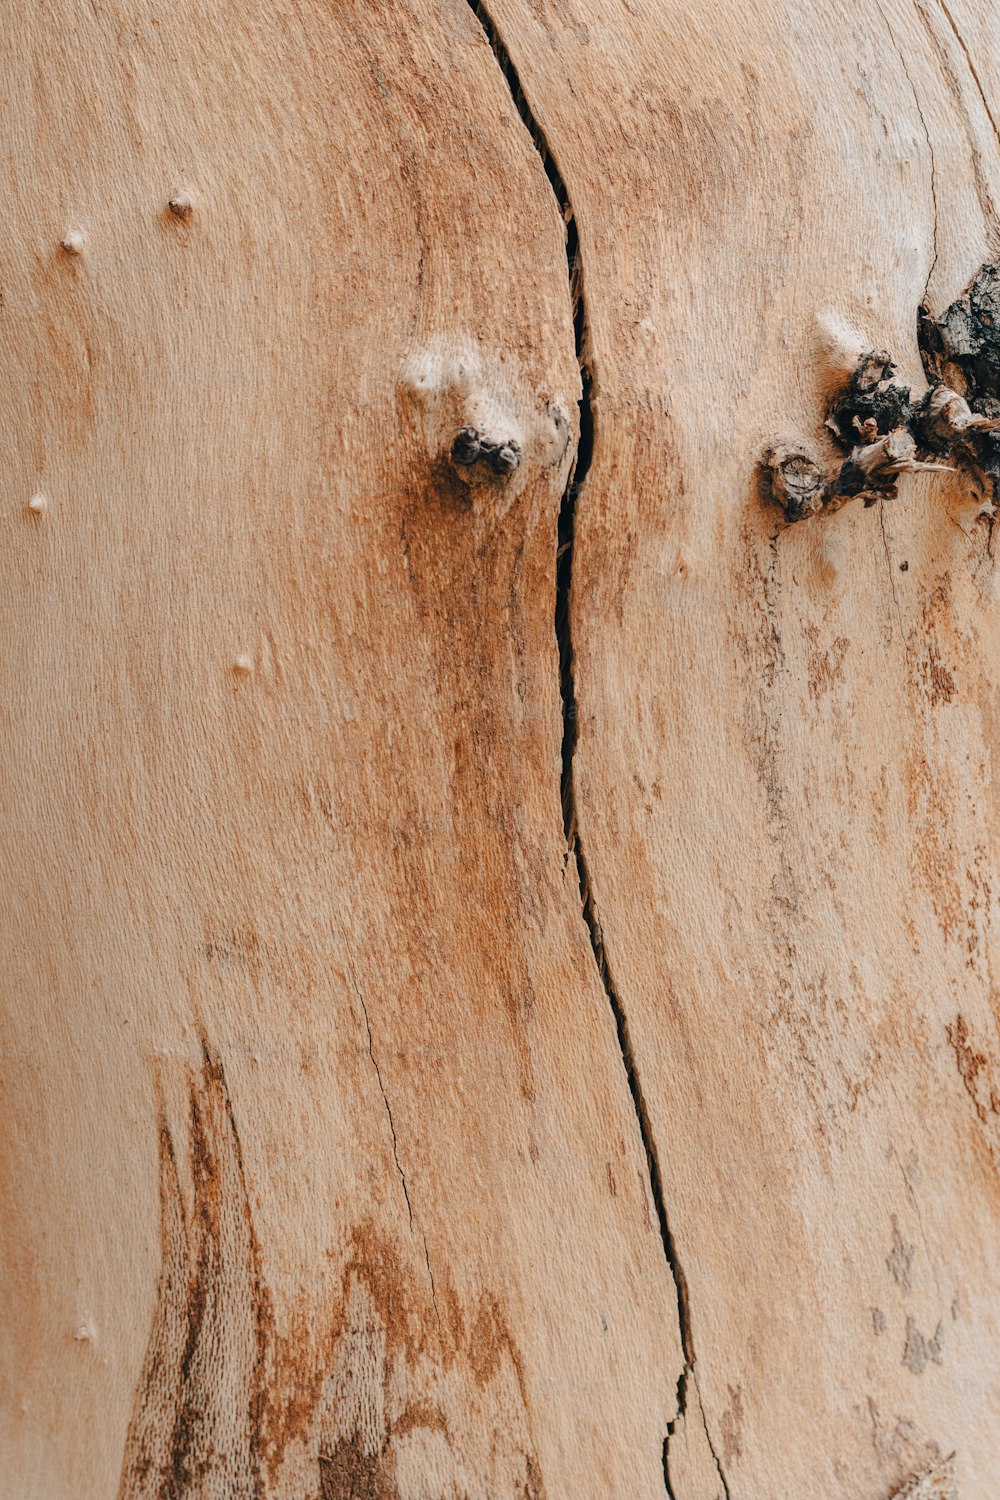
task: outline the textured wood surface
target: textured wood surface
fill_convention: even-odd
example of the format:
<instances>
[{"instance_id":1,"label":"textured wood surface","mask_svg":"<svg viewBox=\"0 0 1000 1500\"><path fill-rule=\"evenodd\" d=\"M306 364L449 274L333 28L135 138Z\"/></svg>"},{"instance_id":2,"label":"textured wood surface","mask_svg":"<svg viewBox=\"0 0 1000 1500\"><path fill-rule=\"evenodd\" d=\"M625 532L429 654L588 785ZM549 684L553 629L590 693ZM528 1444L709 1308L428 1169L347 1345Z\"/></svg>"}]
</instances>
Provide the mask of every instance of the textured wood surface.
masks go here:
<instances>
[{"instance_id":1,"label":"textured wood surface","mask_svg":"<svg viewBox=\"0 0 1000 1500\"><path fill-rule=\"evenodd\" d=\"M955 1484L962 1497L994 1495L1000 1470L998 1403L996 856L997 587L985 528L966 480L906 479L896 501L783 530L757 496L753 462L777 440L827 446L821 423L850 348L891 348L905 375L922 385L915 312L923 298L939 313L997 248L997 23L982 7L807 5L635 8L596 4L534 18L528 6L497 0L501 27L519 35L522 78L570 187L581 234L597 408L595 457L577 511L572 618L580 724L576 762L577 814L611 973L632 1037L687 1299L688 1400L667 1458L676 1497L884 1495L955 1451ZM725 1479L712 1475L706 1432Z\"/></svg>"},{"instance_id":2,"label":"textured wood surface","mask_svg":"<svg viewBox=\"0 0 1000 1500\"><path fill-rule=\"evenodd\" d=\"M759 462L775 442L834 452L823 425L831 395L861 350L886 347L918 387L917 306L939 313L998 252L1000 34L987 0L699 5L612 0L319 4L60 4L3 17L5 196L0 352L4 546L0 550L0 919L5 955L0 1182L0 1495L11 1500L543 1500L887 1500L896 1495L992 1500L1000 1470L1000 1042L994 968L999 807L993 783L1000 654L991 534L966 476L904 478L897 499L788 527L759 491ZM466 427L521 451L509 478L450 462L452 438Z\"/></svg>"}]
</instances>

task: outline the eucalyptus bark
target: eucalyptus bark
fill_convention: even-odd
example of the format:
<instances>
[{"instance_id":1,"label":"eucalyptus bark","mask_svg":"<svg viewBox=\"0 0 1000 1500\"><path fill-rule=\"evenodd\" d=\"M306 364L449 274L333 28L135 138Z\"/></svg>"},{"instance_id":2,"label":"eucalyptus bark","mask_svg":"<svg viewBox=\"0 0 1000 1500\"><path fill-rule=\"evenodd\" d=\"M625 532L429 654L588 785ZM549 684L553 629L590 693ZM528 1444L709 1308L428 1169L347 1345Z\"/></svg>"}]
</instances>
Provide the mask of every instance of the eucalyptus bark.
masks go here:
<instances>
[{"instance_id":1,"label":"eucalyptus bark","mask_svg":"<svg viewBox=\"0 0 1000 1500\"><path fill-rule=\"evenodd\" d=\"M3 15L5 242L0 310L0 418L5 456L0 557L0 927L4 948L0 1269L0 1494L21 1500L832 1500L992 1500L1000 1470L1000 1006L998 944L1000 633L992 509L1000 461L1000 356L991 320L1000 242L1000 36L990 0L730 0L725 6L630 0L395 0L58 4Z\"/></svg>"}]
</instances>

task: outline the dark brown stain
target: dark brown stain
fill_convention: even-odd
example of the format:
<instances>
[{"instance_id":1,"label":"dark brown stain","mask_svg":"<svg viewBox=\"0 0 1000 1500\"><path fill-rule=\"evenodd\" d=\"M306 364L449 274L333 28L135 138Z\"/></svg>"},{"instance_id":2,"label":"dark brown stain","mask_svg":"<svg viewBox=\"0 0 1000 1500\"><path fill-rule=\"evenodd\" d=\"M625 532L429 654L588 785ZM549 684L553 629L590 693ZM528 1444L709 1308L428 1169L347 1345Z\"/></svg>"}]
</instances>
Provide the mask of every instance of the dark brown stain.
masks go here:
<instances>
[{"instance_id":1,"label":"dark brown stain","mask_svg":"<svg viewBox=\"0 0 1000 1500\"><path fill-rule=\"evenodd\" d=\"M465 1323L462 1310L462 1305L458 1295L449 1269L445 1267L438 1273L439 1295L439 1304L444 1310L443 1325L446 1339L450 1340L452 1347L457 1348L465 1343Z\"/></svg>"},{"instance_id":2,"label":"dark brown stain","mask_svg":"<svg viewBox=\"0 0 1000 1500\"><path fill-rule=\"evenodd\" d=\"M544 1500L545 1494L540 1468L536 1459L529 1454L526 1458L526 1479L523 1491L523 1500Z\"/></svg>"},{"instance_id":3,"label":"dark brown stain","mask_svg":"<svg viewBox=\"0 0 1000 1500\"><path fill-rule=\"evenodd\" d=\"M531 1030L536 1009L530 967L515 934L544 924L561 899L551 870L510 811L509 787L524 778L523 754L538 752L532 720L544 701L540 667L552 642L552 620L541 573L552 561L527 545L527 520L553 481L534 475L486 546L472 518L469 491L448 464L431 467L417 447L401 473L401 491L386 520L387 556L400 552L400 525L404 528L408 586L401 600L417 636L419 658L456 728L447 749L450 819L421 834L417 826L423 799L418 789L419 765L407 759L407 741L399 740L393 798L399 825L393 841L394 900L399 905L398 931L408 933L412 969L431 988L440 988L438 948L431 935L445 896L434 849L444 830L459 855L446 866L475 922L466 942L469 951L490 951L492 960L488 986L472 971L456 976L473 1025L478 1007L489 1006L492 1027L498 999L507 1018L511 1082L529 1106L536 1100ZM513 718L505 706L513 695L521 710ZM338 590L330 594L332 615L341 609ZM413 911L428 913L424 922L414 922Z\"/></svg>"},{"instance_id":4,"label":"dark brown stain","mask_svg":"<svg viewBox=\"0 0 1000 1500\"><path fill-rule=\"evenodd\" d=\"M331 1452L319 1455L319 1465L322 1500L395 1500L399 1493L390 1473L392 1456L383 1451L370 1455L364 1450L360 1434L338 1442Z\"/></svg>"},{"instance_id":5,"label":"dark brown stain","mask_svg":"<svg viewBox=\"0 0 1000 1500\"><path fill-rule=\"evenodd\" d=\"M721 1418L721 1431L724 1460L727 1464L740 1457L742 1452L742 1427L744 1415L741 1386L728 1386L729 1403Z\"/></svg>"},{"instance_id":6,"label":"dark brown stain","mask_svg":"<svg viewBox=\"0 0 1000 1500\"><path fill-rule=\"evenodd\" d=\"M402 1437L415 1430L420 1429L441 1432L447 1440L449 1436L448 1425L443 1413L429 1402L425 1400L410 1402L396 1423L393 1430L395 1436Z\"/></svg>"},{"instance_id":7,"label":"dark brown stain","mask_svg":"<svg viewBox=\"0 0 1000 1500\"><path fill-rule=\"evenodd\" d=\"M363 1285L371 1298L378 1321L385 1333L387 1350L390 1355L406 1354L410 1357L448 1352L434 1347L435 1339L423 1300L409 1293L410 1279L389 1239L369 1222L355 1228L350 1237L350 1248L343 1275L346 1302L347 1290L353 1281Z\"/></svg>"},{"instance_id":8,"label":"dark brown stain","mask_svg":"<svg viewBox=\"0 0 1000 1500\"><path fill-rule=\"evenodd\" d=\"M85 257L67 255L55 245L50 253L37 256L31 272L33 300L37 313L34 330L38 337L38 375L33 383L34 410L45 415L50 429L59 428L63 441L82 451L93 437L96 422L92 368L96 358L93 346L95 319L88 286L89 274ZM45 377L41 371L58 372L58 378Z\"/></svg>"},{"instance_id":9,"label":"dark brown stain","mask_svg":"<svg viewBox=\"0 0 1000 1500\"><path fill-rule=\"evenodd\" d=\"M929 700L934 706L949 703L954 699L956 692L955 680L951 673L943 664L937 642L928 642L926 654L919 666L926 694Z\"/></svg>"},{"instance_id":10,"label":"dark brown stain","mask_svg":"<svg viewBox=\"0 0 1000 1500\"><path fill-rule=\"evenodd\" d=\"M953 774L943 766L932 768L923 757L910 762L906 773L908 813L917 830L912 856L916 877L928 894L939 926L946 941L959 942L967 931L969 908L957 867L958 856L951 825L953 811L959 801L959 794Z\"/></svg>"},{"instance_id":11,"label":"dark brown stain","mask_svg":"<svg viewBox=\"0 0 1000 1500\"><path fill-rule=\"evenodd\" d=\"M498 1313L496 1302L492 1297L485 1295L480 1300L478 1311L470 1342L470 1362L476 1382L482 1387L493 1377L499 1365L504 1341L504 1324Z\"/></svg>"},{"instance_id":12,"label":"dark brown stain","mask_svg":"<svg viewBox=\"0 0 1000 1500\"><path fill-rule=\"evenodd\" d=\"M326 1372L333 1360L336 1338L343 1331L339 1325L332 1330L324 1345L316 1352L316 1329L308 1308L303 1306L292 1310L287 1331L280 1332L272 1326L268 1331L266 1358L260 1367L257 1401L257 1431L259 1456L269 1483L276 1483L287 1447L294 1441L309 1442Z\"/></svg>"},{"instance_id":13,"label":"dark brown stain","mask_svg":"<svg viewBox=\"0 0 1000 1500\"><path fill-rule=\"evenodd\" d=\"M119 1490L120 1500L179 1500L186 1496L224 1494L234 1500L256 1500L260 1493L258 1426L258 1375L270 1303L262 1285L239 1140L222 1065L204 1045L202 1069L190 1084L190 1164L194 1191L191 1218L186 1215L180 1189L174 1142L162 1111L159 1136L162 1263L155 1313L145 1360L133 1404Z\"/></svg>"},{"instance_id":14,"label":"dark brown stain","mask_svg":"<svg viewBox=\"0 0 1000 1500\"><path fill-rule=\"evenodd\" d=\"M498 1301L493 1295L484 1292L480 1299L478 1313L469 1344L468 1359L474 1376L481 1389L494 1376L503 1357L507 1356L513 1367L524 1412L531 1410L520 1352L514 1342Z\"/></svg>"},{"instance_id":15,"label":"dark brown stain","mask_svg":"<svg viewBox=\"0 0 1000 1500\"><path fill-rule=\"evenodd\" d=\"M913 630L910 637L916 682L927 702L934 708L949 704L957 698L956 665L967 651L955 619L952 603L950 577L946 574L937 584L923 605L920 626Z\"/></svg>"},{"instance_id":16,"label":"dark brown stain","mask_svg":"<svg viewBox=\"0 0 1000 1500\"><path fill-rule=\"evenodd\" d=\"M954 1023L945 1027L948 1040L955 1054L958 1070L966 1091L973 1103L980 1122L986 1124L992 1116L1000 1115L1000 1099L990 1080L991 1061L986 1053L978 1049L972 1044L967 1023L962 1014L958 1013Z\"/></svg>"},{"instance_id":17,"label":"dark brown stain","mask_svg":"<svg viewBox=\"0 0 1000 1500\"><path fill-rule=\"evenodd\" d=\"M734 554L734 569L731 579L732 597L738 601L738 610L730 621L730 637L743 670L745 744L755 774L759 780L765 800L768 837L781 850L786 823L786 791L783 760L786 728L783 680L787 665L782 639L781 596L778 552L765 538L755 533L749 515L741 530L741 546Z\"/></svg>"},{"instance_id":18,"label":"dark brown stain","mask_svg":"<svg viewBox=\"0 0 1000 1500\"><path fill-rule=\"evenodd\" d=\"M514 1440L512 1494L520 1500L544 1500L540 1470L527 1441L530 1408L522 1364L499 1299L483 1292L469 1323L446 1268L441 1268L432 1316L426 1290L404 1266L393 1242L370 1222L354 1228L340 1264L341 1294L325 1333L316 1334L314 1309L292 1309L280 1334L261 1267L236 1123L222 1064L204 1044L202 1067L191 1077L188 1155L194 1205L186 1211L174 1136L160 1107L159 1153L162 1259L153 1323L134 1400L119 1489L119 1500L261 1500L277 1485L289 1443L316 1444L315 1500L398 1500L397 1444L418 1430L435 1433L451 1448L454 1438L433 1384L412 1396L378 1431L368 1431L356 1414L370 1394L354 1373L357 1348L380 1351L372 1378L384 1388L386 1413L413 1371L422 1382L429 1367L465 1367L488 1407L497 1397L485 1387L514 1373L524 1429Z\"/></svg>"},{"instance_id":19,"label":"dark brown stain","mask_svg":"<svg viewBox=\"0 0 1000 1500\"><path fill-rule=\"evenodd\" d=\"M468 1328L447 1270L439 1272L435 1317L429 1317L423 1290L412 1283L385 1237L369 1224L353 1233L350 1256L344 1266L342 1304L349 1311L337 1341L341 1369L355 1369L358 1349L364 1349L372 1386L381 1384L384 1400L375 1406L386 1413L382 1425L361 1425L353 1399L359 1395L367 1408L375 1392L360 1386L345 1403L341 1398L320 1417L320 1469L323 1500L395 1500L399 1490L395 1464L399 1443L415 1432L438 1434L451 1449L457 1442L433 1386L390 1415L396 1393L410 1380L407 1371L426 1370L429 1358L447 1369L457 1365L468 1372L488 1405L496 1398L487 1388L498 1377L503 1387L511 1371L516 1381L523 1424L512 1455L521 1472L512 1477L511 1495L521 1500L541 1500L545 1493L538 1464L527 1443L529 1404L522 1363L498 1299L485 1293L479 1297L475 1319ZM354 1430L345 1434L342 1424L347 1414Z\"/></svg>"},{"instance_id":20,"label":"dark brown stain","mask_svg":"<svg viewBox=\"0 0 1000 1500\"><path fill-rule=\"evenodd\" d=\"M824 651L819 648L819 630L814 626L807 626L804 633L810 642L808 657L808 689L811 700L817 704L832 688L845 682L844 664L850 643L846 637L839 636L834 639L828 650Z\"/></svg>"},{"instance_id":21,"label":"dark brown stain","mask_svg":"<svg viewBox=\"0 0 1000 1500\"><path fill-rule=\"evenodd\" d=\"M219 960L227 962L242 962L253 968L259 964L262 947L260 936L256 929L250 924L245 924L240 928L235 928L224 933L206 934L203 949L204 956L210 960Z\"/></svg>"},{"instance_id":22,"label":"dark brown stain","mask_svg":"<svg viewBox=\"0 0 1000 1500\"><path fill-rule=\"evenodd\" d=\"M266 941L251 921L224 927L206 923L200 952L210 962L236 969L258 986L265 978L286 980L291 956L287 949L272 941Z\"/></svg>"}]
</instances>

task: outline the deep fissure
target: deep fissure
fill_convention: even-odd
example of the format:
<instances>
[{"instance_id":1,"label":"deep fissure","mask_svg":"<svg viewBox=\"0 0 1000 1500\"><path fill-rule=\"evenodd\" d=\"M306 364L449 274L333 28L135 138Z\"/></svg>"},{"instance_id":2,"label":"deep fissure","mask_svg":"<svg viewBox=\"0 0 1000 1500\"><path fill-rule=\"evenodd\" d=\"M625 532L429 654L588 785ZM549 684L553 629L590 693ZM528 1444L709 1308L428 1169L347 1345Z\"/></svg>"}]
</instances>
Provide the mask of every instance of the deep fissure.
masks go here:
<instances>
[{"instance_id":1,"label":"deep fissure","mask_svg":"<svg viewBox=\"0 0 1000 1500\"><path fill-rule=\"evenodd\" d=\"M594 385L587 340L588 332L579 231L567 187L545 136L526 99L518 73L491 17L479 0L467 0L482 27L511 94L513 102L539 156L565 225L567 266L573 314L575 346L581 381L578 448L561 502L557 530L555 627L559 651L560 686L563 715L561 797L567 852L576 863L582 909L595 962L615 1023L618 1043L646 1159L649 1182L665 1256L671 1270L677 1294L677 1314L684 1364L678 1387L677 1417L669 1423L663 1447L664 1483L670 1500L675 1500L669 1474L668 1450L671 1438L687 1408L687 1384L695 1382L695 1359L686 1281L678 1259L666 1211L661 1170L633 1052L626 1016L614 983L597 914L589 871L576 818L574 759L579 734L570 610L574 557L576 503L586 481L593 457L595 432ZM699 1397L701 1419L726 1500L730 1494L707 1428Z\"/></svg>"}]
</instances>

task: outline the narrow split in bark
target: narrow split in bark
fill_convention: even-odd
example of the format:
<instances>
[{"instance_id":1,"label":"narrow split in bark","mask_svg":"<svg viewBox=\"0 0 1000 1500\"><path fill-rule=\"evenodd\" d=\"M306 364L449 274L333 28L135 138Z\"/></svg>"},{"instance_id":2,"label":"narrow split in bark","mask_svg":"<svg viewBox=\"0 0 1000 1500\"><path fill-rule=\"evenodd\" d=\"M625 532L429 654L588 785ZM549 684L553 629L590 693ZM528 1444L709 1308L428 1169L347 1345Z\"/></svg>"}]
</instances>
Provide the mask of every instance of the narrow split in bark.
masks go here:
<instances>
[{"instance_id":1,"label":"narrow split in bark","mask_svg":"<svg viewBox=\"0 0 1000 1500\"><path fill-rule=\"evenodd\" d=\"M574 759L578 736L578 717L573 667L574 661L570 610L577 500L586 482L594 452L595 418L582 256L578 228L568 190L544 134L525 97L519 75L489 13L478 0L469 0L504 76L521 119L540 158L566 228L566 255L573 314L576 353L581 375L578 449L560 505L557 536L555 626L558 644L563 721L561 795L567 850L575 859L583 912L596 965L615 1021L618 1042L646 1158L649 1181L665 1255L675 1281L680 1336L685 1363L678 1387L678 1416L669 1424L663 1450L664 1481L668 1496L675 1500L669 1474L668 1450L671 1436L686 1412L688 1383L695 1383L695 1359L685 1279L678 1259L666 1211L661 1171L623 1007L616 990L596 910L591 881L576 815ZM705 1431L726 1500L730 1493L705 1424Z\"/></svg>"}]
</instances>

